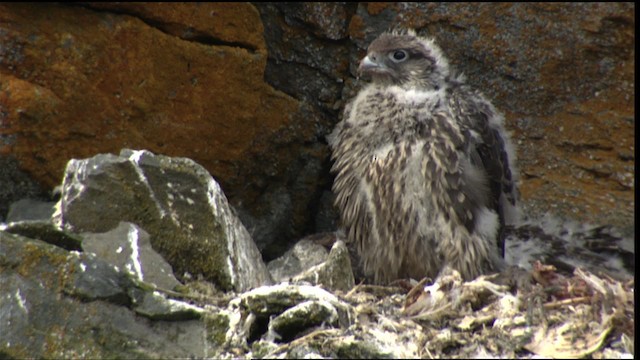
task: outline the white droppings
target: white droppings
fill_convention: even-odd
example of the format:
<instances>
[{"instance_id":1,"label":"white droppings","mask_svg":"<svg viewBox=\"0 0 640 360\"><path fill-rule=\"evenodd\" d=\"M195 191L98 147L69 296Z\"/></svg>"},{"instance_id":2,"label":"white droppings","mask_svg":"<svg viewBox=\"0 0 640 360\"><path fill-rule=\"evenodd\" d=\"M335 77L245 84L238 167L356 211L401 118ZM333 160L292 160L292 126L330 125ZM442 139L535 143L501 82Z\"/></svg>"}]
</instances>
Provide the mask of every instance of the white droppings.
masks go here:
<instances>
[{"instance_id":1,"label":"white droppings","mask_svg":"<svg viewBox=\"0 0 640 360\"><path fill-rule=\"evenodd\" d=\"M143 281L143 275L139 255L139 249L138 245L139 235L138 229L135 227L131 227L128 233L128 240L131 247L131 262L126 265L127 270L135 275L139 280Z\"/></svg>"},{"instance_id":2,"label":"white droppings","mask_svg":"<svg viewBox=\"0 0 640 360\"><path fill-rule=\"evenodd\" d=\"M21 293L20 294L20 289L17 289L15 293L15 297L17 300L19 306L24 312L26 315L28 312L28 308L27 310L26 302Z\"/></svg>"},{"instance_id":3,"label":"white droppings","mask_svg":"<svg viewBox=\"0 0 640 360\"><path fill-rule=\"evenodd\" d=\"M116 249L116 253L119 254L123 251L123 249L121 246Z\"/></svg>"},{"instance_id":4,"label":"white droppings","mask_svg":"<svg viewBox=\"0 0 640 360\"><path fill-rule=\"evenodd\" d=\"M130 160L134 161L137 164L139 164L139 162L144 152L144 150L133 150L132 153L131 157L130 155Z\"/></svg>"},{"instance_id":5,"label":"white droppings","mask_svg":"<svg viewBox=\"0 0 640 360\"><path fill-rule=\"evenodd\" d=\"M194 200L193 200L190 198L186 198L186 200L189 205L193 205L195 204Z\"/></svg>"},{"instance_id":6,"label":"white droppings","mask_svg":"<svg viewBox=\"0 0 640 360\"><path fill-rule=\"evenodd\" d=\"M82 272L85 272L86 270L86 265L83 263L78 264L80 265L80 268Z\"/></svg>"}]
</instances>

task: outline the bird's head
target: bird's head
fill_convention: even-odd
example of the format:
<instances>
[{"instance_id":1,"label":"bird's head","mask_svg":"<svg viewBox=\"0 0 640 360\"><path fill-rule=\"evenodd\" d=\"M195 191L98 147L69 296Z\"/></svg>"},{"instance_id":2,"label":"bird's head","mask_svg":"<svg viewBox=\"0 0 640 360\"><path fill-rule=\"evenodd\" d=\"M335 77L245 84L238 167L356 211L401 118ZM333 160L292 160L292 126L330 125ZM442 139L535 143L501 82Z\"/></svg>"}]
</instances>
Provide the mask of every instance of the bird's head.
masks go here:
<instances>
[{"instance_id":1,"label":"bird's head","mask_svg":"<svg viewBox=\"0 0 640 360\"><path fill-rule=\"evenodd\" d=\"M441 50L430 38L417 36L414 30L395 30L397 31L383 33L369 45L366 57L362 59L358 68L358 74L369 77L373 82L410 88L435 89L442 87L449 76L449 65Z\"/></svg>"}]
</instances>

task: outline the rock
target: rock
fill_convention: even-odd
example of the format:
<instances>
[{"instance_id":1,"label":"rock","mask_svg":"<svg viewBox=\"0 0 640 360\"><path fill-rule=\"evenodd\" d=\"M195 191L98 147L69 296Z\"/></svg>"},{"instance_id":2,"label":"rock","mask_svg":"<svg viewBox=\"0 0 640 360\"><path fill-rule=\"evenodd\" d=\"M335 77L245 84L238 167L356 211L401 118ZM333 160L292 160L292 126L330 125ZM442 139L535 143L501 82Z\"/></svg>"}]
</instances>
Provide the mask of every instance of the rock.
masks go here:
<instances>
[{"instance_id":1,"label":"rock","mask_svg":"<svg viewBox=\"0 0 640 360\"><path fill-rule=\"evenodd\" d=\"M128 275L92 256L70 252L38 240L30 239L0 231L0 328L0 353L10 358L140 358L206 357L217 345L208 341L206 325L201 321L153 321L138 315L127 306L132 305L130 294L146 292L129 279ZM169 315L155 314L151 317L164 317ZM149 308L144 303L141 309ZM223 327L217 331L227 331Z\"/></svg>"},{"instance_id":2,"label":"rock","mask_svg":"<svg viewBox=\"0 0 640 360\"><path fill-rule=\"evenodd\" d=\"M321 264L316 265L309 268L303 272L293 277L291 282L301 282L305 281L315 285L321 285L325 288L333 291L337 290L348 291L355 285L355 281L348 249L343 241L337 241L332 247L327 259Z\"/></svg>"},{"instance_id":3,"label":"rock","mask_svg":"<svg viewBox=\"0 0 640 360\"><path fill-rule=\"evenodd\" d=\"M241 311L245 320L249 339L259 339L270 341L278 340L289 341L301 331L320 324L344 327L349 325L353 309L346 303L339 299L334 295L320 288L307 285L293 285L284 283L277 285L260 287L246 292L230 302L230 307Z\"/></svg>"},{"instance_id":4,"label":"rock","mask_svg":"<svg viewBox=\"0 0 640 360\"><path fill-rule=\"evenodd\" d=\"M320 288L307 285L293 285L285 283L277 285L260 287L244 293L235 301L240 306L259 317L268 317L272 315L280 314L286 310L306 301L322 301L331 304L338 312L339 317L338 319L341 324L348 324L348 315L349 307L346 305L334 295Z\"/></svg>"},{"instance_id":5,"label":"rock","mask_svg":"<svg viewBox=\"0 0 640 360\"><path fill-rule=\"evenodd\" d=\"M244 3L235 4L233 7L223 3L178 3L167 6L156 3L115 3L91 2L85 4L94 9L109 10L118 13L128 14L140 18L146 23L152 24L167 33L188 41L211 42L219 42L223 45L247 47L260 51L264 46L261 34L262 24L256 20L256 10L252 5Z\"/></svg>"},{"instance_id":6,"label":"rock","mask_svg":"<svg viewBox=\"0 0 640 360\"><path fill-rule=\"evenodd\" d=\"M127 272L139 280L152 284L163 289L172 289L180 284L173 274L171 267L151 246L149 234L134 224L121 221L116 228L105 233L82 233L82 249L86 252L94 253L99 258Z\"/></svg>"},{"instance_id":7,"label":"rock","mask_svg":"<svg viewBox=\"0 0 640 360\"><path fill-rule=\"evenodd\" d=\"M72 252L68 257L66 265L64 270L67 275L64 280L64 292L85 301L104 300L120 305L131 305L132 299L129 292L135 285L131 277L113 265L105 262L90 253L82 253Z\"/></svg>"},{"instance_id":8,"label":"rock","mask_svg":"<svg viewBox=\"0 0 640 360\"><path fill-rule=\"evenodd\" d=\"M19 163L14 156L6 156L2 150L5 145L15 142L17 136L13 135L5 134L5 130L0 126L0 218L0 222L9 222L9 220L5 220L11 204L26 198L36 198L44 201L48 197L45 190L23 170L19 169ZM0 91L0 122L4 121L2 96ZM0 84L2 84L2 79L0 79Z\"/></svg>"},{"instance_id":9,"label":"rock","mask_svg":"<svg viewBox=\"0 0 640 360\"><path fill-rule=\"evenodd\" d=\"M334 196L332 192L328 191L324 191L320 198L318 206L318 210L316 214L315 223L316 232L329 232L334 231L338 229L339 219L339 215L333 204Z\"/></svg>"},{"instance_id":10,"label":"rock","mask_svg":"<svg viewBox=\"0 0 640 360\"><path fill-rule=\"evenodd\" d=\"M134 309L136 313L154 320L181 321L196 319L200 318L204 311L204 309L189 304L181 301L177 301L172 299L168 299L160 293L155 291L153 292L145 292L140 303L136 305Z\"/></svg>"},{"instance_id":11,"label":"rock","mask_svg":"<svg viewBox=\"0 0 640 360\"><path fill-rule=\"evenodd\" d=\"M56 202L46 202L33 199L22 199L11 204L7 215L6 222L30 221L37 220L49 221L55 210L55 206Z\"/></svg>"},{"instance_id":12,"label":"rock","mask_svg":"<svg viewBox=\"0 0 640 360\"><path fill-rule=\"evenodd\" d=\"M327 260L328 252L324 247L308 239L303 239L298 242L289 250L279 258L268 263L267 267L274 281L279 282L288 281L295 276L311 267L322 263Z\"/></svg>"},{"instance_id":13,"label":"rock","mask_svg":"<svg viewBox=\"0 0 640 360\"><path fill-rule=\"evenodd\" d=\"M301 240L282 256L268 263L267 266L275 282L282 282L289 281L293 283L320 285L327 289L347 291L353 287L355 282L351 266L350 255L343 241L336 241L328 254L324 246L318 243L327 238L331 241L335 241L335 233L324 233L310 236Z\"/></svg>"},{"instance_id":14,"label":"rock","mask_svg":"<svg viewBox=\"0 0 640 360\"><path fill-rule=\"evenodd\" d=\"M431 356L528 358L533 355L557 357L563 355L577 357L631 356L634 312L633 281L618 282L608 277L601 278L579 269L570 277L565 277L549 266L537 265L532 277L540 282L525 292L509 293L483 276L471 282L438 283L426 287L423 281L405 296L398 288L360 285L348 292L334 294L314 286L283 284L259 287L241 294L204 292L186 293L154 290L132 278L130 274L90 254L71 251L40 241L0 231L0 353L9 358L333 358L414 358ZM584 335L584 329L590 330L584 341L571 340ZM549 324L548 317L556 319L557 323Z\"/></svg>"},{"instance_id":15,"label":"rock","mask_svg":"<svg viewBox=\"0 0 640 360\"><path fill-rule=\"evenodd\" d=\"M121 221L134 223L149 233L151 244L171 265L178 277L184 277L185 272L195 276L201 275L224 290L242 291L269 282L270 277L257 249L243 225L235 216L219 186L206 170L190 159L155 155L147 151L123 150L119 155L101 154L89 159L69 161L63 182L58 221L60 226L73 232L105 232L117 227Z\"/></svg>"},{"instance_id":16,"label":"rock","mask_svg":"<svg viewBox=\"0 0 640 360\"><path fill-rule=\"evenodd\" d=\"M274 331L278 334L275 340L279 342L288 342L292 340L298 335L308 329L319 325L332 326L337 326L338 320L338 314L334 306L327 302L321 301L305 301L284 311L283 313L273 318L269 323L269 331Z\"/></svg>"},{"instance_id":17,"label":"rock","mask_svg":"<svg viewBox=\"0 0 640 360\"><path fill-rule=\"evenodd\" d=\"M10 223L1 229L6 232L44 241L50 244L69 250L81 250L82 237L60 229L50 221L21 221Z\"/></svg>"}]
</instances>

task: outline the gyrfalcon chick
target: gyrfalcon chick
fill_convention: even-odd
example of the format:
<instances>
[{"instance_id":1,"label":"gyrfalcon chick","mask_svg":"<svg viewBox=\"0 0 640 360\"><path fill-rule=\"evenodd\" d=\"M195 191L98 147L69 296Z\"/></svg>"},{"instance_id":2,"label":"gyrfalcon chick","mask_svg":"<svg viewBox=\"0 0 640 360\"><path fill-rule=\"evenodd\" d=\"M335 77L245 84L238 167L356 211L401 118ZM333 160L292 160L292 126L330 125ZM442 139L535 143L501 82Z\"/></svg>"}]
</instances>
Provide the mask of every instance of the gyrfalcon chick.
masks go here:
<instances>
[{"instance_id":1,"label":"gyrfalcon chick","mask_svg":"<svg viewBox=\"0 0 640 360\"><path fill-rule=\"evenodd\" d=\"M418 36L412 29L384 33L371 43L366 56L361 61L357 71L371 80L346 107L343 118L328 138L332 151L335 201L348 241L354 245L365 275L377 283L385 284L396 279L434 277L447 267L458 270L466 281L486 272L500 270L504 263L502 257L504 252L502 230L506 223L515 221L516 189L513 150L503 124L503 118L483 95L466 84L462 76L453 74L446 58L431 38Z\"/></svg>"}]
</instances>

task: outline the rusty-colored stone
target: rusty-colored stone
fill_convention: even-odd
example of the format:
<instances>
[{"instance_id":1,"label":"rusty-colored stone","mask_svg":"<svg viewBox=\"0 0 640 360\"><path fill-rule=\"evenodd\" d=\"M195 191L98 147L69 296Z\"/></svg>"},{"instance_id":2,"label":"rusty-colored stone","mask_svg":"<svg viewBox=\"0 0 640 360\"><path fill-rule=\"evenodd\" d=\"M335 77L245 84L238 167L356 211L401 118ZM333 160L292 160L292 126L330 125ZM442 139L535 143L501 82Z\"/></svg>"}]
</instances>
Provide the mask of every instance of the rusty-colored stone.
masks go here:
<instances>
[{"instance_id":1,"label":"rusty-colored stone","mask_svg":"<svg viewBox=\"0 0 640 360\"><path fill-rule=\"evenodd\" d=\"M263 51L265 47L262 32L262 23L257 18L258 14L255 8L249 3L226 3L222 2L208 3L174 3L170 4L160 3L121 2L117 3L109 2L91 2L86 4L92 8L132 14L146 22L180 38L206 40L208 38L214 41L233 43Z\"/></svg>"},{"instance_id":2,"label":"rusty-colored stone","mask_svg":"<svg viewBox=\"0 0 640 360\"><path fill-rule=\"evenodd\" d=\"M30 174L48 186L58 185L67 159L88 157L101 152L118 152L121 147L142 148L169 155L189 157L206 167L212 174L227 184L238 181L238 169L251 153L264 151L265 141L289 124L292 113L297 110L298 102L263 83L266 54L259 15L250 5L224 6L194 4L172 6L166 11L166 5L119 5L121 10L132 10L156 21L166 23L184 21L212 37L223 36L225 46L183 40L133 16L97 11L81 7L46 4L1 4L0 9L2 56L0 61L2 106L7 113L3 123L3 133L17 135L15 143L4 146L3 152L10 152ZM210 16L235 20L237 26L229 28L230 20L206 24ZM252 23L248 30L240 27L245 23ZM229 32L239 29L235 37Z\"/></svg>"}]
</instances>

